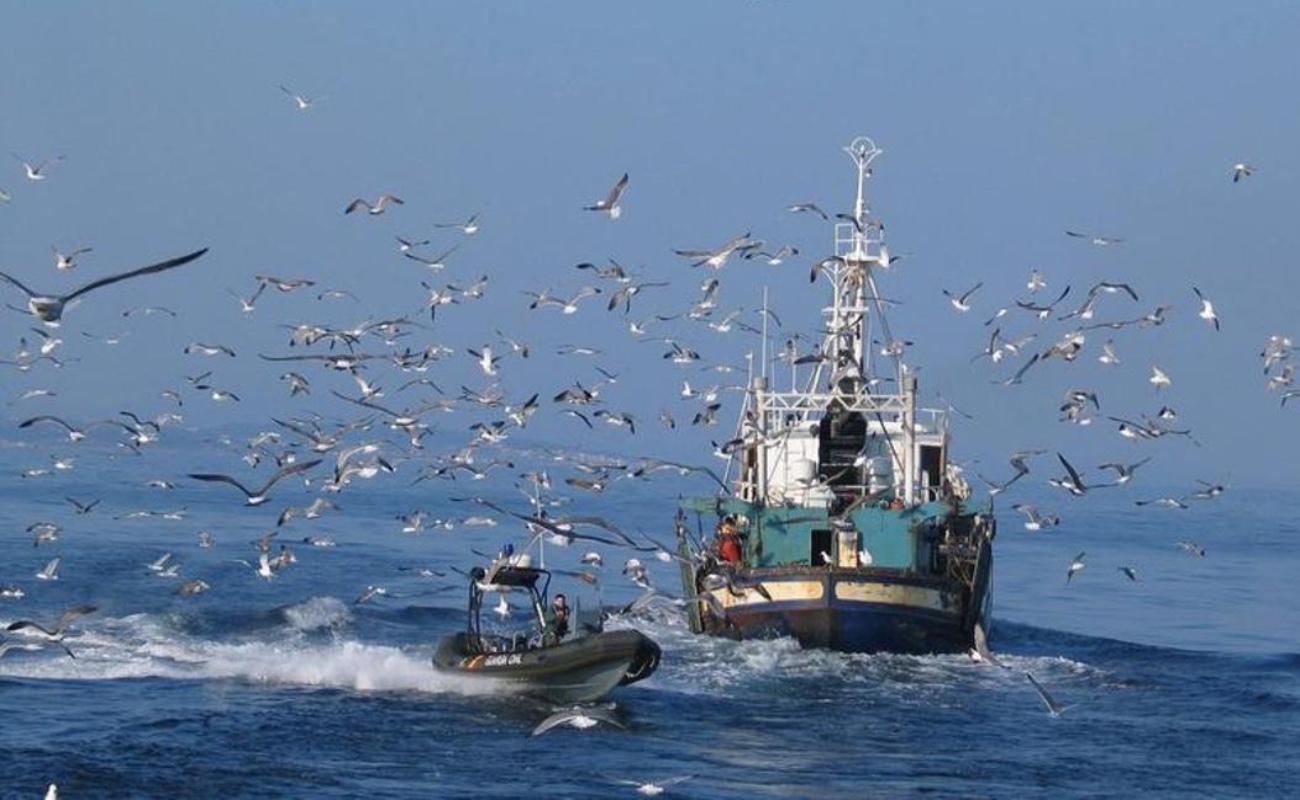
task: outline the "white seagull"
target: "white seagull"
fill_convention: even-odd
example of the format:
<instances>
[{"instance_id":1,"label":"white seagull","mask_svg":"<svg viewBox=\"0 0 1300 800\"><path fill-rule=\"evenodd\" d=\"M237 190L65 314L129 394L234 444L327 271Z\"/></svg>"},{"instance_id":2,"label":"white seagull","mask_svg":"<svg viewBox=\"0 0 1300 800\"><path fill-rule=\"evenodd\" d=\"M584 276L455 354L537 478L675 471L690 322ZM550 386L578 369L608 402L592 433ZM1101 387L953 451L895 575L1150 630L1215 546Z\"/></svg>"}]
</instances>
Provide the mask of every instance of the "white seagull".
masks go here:
<instances>
[{"instance_id":1,"label":"white seagull","mask_svg":"<svg viewBox=\"0 0 1300 800\"><path fill-rule=\"evenodd\" d=\"M1067 472L1067 476L1061 478L1049 479L1048 484L1065 489L1075 496L1081 496L1088 491L1088 487L1083 481L1077 470L1058 452L1058 458Z\"/></svg>"},{"instance_id":2,"label":"white seagull","mask_svg":"<svg viewBox=\"0 0 1300 800\"><path fill-rule=\"evenodd\" d=\"M1119 358L1116 355L1113 348L1113 340L1107 340L1102 346L1102 352L1098 357L1098 361L1103 364L1110 365L1117 365L1121 363Z\"/></svg>"},{"instance_id":3,"label":"white seagull","mask_svg":"<svg viewBox=\"0 0 1300 800\"><path fill-rule=\"evenodd\" d=\"M37 293L13 277L0 271L0 279L18 288L28 296L28 310L45 324L56 325L60 322L66 305L73 300L97 288L138 276L155 273L181 266L198 258L207 252L207 247L192 253L126 272L94 280L64 295L49 295Z\"/></svg>"},{"instance_id":4,"label":"white seagull","mask_svg":"<svg viewBox=\"0 0 1300 800\"><path fill-rule=\"evenodd\" d=\"M552 296L545 291L539 293L527 292L535 298L528 308L535 309L541 306L552 305L560 307L564 315L575 314L578 309L578 302L601 293L600 287L588 286L580 289L569 299Z\"/></svg>"},{"instance_id":5,"label":"white seagull","mask_svg":"<svg viewBox=\"0 0 1300 800\"><path fill-rule=\"evenodd\" d=\"M956 311L964 312L970 310L969 300L972 295L982 287L982 282L979 282L959 296L955 296L946 289L942 290L944 295L949 298L950 302Z\"/></svg>"},{"instance_id":6,"label":"white seagull","mask_svg":"<svg viewBox=\"0 0 1300 800\"><path fill-rule=\"evenodd\" d=\"M66 253L59 250L57 246L52 245L51 248L54 254L56 270L65 271L75 268L76 264L75 259L80 255L94 251L92 247L78 247Z\"/></svg>"},{"instance_id":7,"label":"white seagull","mask_svg":"<svg viewBox=\"0 0 1300 800\"><path fill-rule=\"evenodd\" d=\"M1031 673L1025 671L1025 675L1032 685L1052 717L1058 717L1074 705L1064 705L1055 700L1039 682L1034 677Z\"/></svg>"},{"instance_id":8,"label":"white seagull","mask_svg":"<svg viewBox=\"0 0 1300 800\"><path fill-rule=\"evenodd\" d=\"M594 727L600 723L604 723L622 729L626 729L624 725L614 718L610 710L604 707L593 707L589 708L576 707L561 711L547 717L533 729L532 735L539 735L561 725L566 725L583 730Z\"/></svg>"},{"instance_id":9,"label":"white seagull","mask_svg":"<svg viewBox=\"0 0 1300 800\"><path fill-rule=\"evenodd\" d=\"M657 796L666 792L667 788L691 779L694 775L680 775L656 781L642 781L611 778L613 782L628 786L634 786L637 793L646 796Z\"/></svg>"},{"instance_id":10,"label":"white seagull","mask_svg":"<svg viewBox=\"0 0 1300 800\"><path fill-rule=\"evenodd\" d=\"M262 487L254 491L250 489L234 478L223 474L197 473L191 473L187 476L197 480L229 483L242 491L246 497L246 505L251 506L260 505L269 499L268 492L277 482L285 477L307 470L321 463L321 458L309 461L289 464L283 467L270 477Z\"/></svg>"},{"instance_id":11,"label":"white seagull","mask_svg":"<svg viewBox=\"0 0 1300 800\"><path fill-rule=\"evenodd\" d=\"M1099 246L1106 246L1111 244L1120 243L1125 240L1121 238L1097 235L1066 230L1065 232L1067 236L1086 239L1092 244Z\"/></svg>"},{"instance_id":12,"label":"white seagull","mask_svg":"<svg viewBox=\"0 0 1300 800\"><path fill-rule=\"evenodd\" d=\"M480 213L475 213L463 222L445 223L435 223L434 228L453 228L458 229L463 235L474 235L479 229L479 225L477 221Z\"/></svg>"},{"instance_id":13,"label":"white seagull","mask_svg":"<svg viewBox=\"0 0 1300 800\"><path fill-rule=\"evenodd\" d=\"M1157 366L1152 365L1152 373L1149 382L1153 384L1158 391L1170 385L1172 381L1167 374Z\"/></svg>"},{"instance_id":14,"label":"white seagull","mask_svg":"<svg viewBox=\"0 0 1300 800\"><path fill-rule=\"evenodd\" d=\"M64 610L53 628L47 628L38 623L28 620L20 620L10 623L4 630L8 632L20 632L24 637L38 638L50 641L59 642L65 638L69 624L78 617L92 613L97 610L97 606L91 605L78 605L69 607Z\"/></svg>"},{"instance_id":15,"label":"white seagull","mask_svg":"<svg viewBox=\"0 0 1300 800\"><path fill-rule=\"evenodd\" d=\"M1252 175L1255 168L1249 164L1243 163L1238 163L1233 166L1232 177L1233 182L1237 183L1244 177L1248 177Z\"/></svg>"},{"instance_id":16,"label":"white seagull","mask_svg":"<svg viewBox=\"0 0 1300 800\"><path fill-rule=\"evenodd\" d=\"M1040 515L1036 506L1028 504L1014 504L1012 508L1026 516L1025 529L1031 531L1038 531L1046 527L1053 527L1059 524L1059 517L1055 515Z\"/></svg>"},{"instance_id":17,"label":"white seagull","mask_svg":"<svg viewBox=\"0 0 1300 800\"><path fill-rule=\"evenodd\" d=\"M316 101L316 99L305 96L295 92L283 85L280 85L279 88L293 99L299 111L305 111L310 109Z\"/></svg>"},{"instance_id":18,"label":"white seagull","mask_svg":"<svg viewBox=\"0 0 1300 800\"><path fill-rule=\"evenodd\" d=\"M404 204L404 201L399 197L390 193L383 193L377 198L376 202L372 205L360 198L354 199L345 209L344 213L349 214L362 209L366 210L369 215L377 215L383 213L389 205L396 204Z\"/></svg>"},{"instance_id":19,"label":"white seagull","mask_svg":"<svg viewBox=\"0 0 1300 800\"><path fill-rule=\"evenodd\" d=\"M35 164L27 161L15 153L14 157L22 163L28 179L32 181L38 181L43 180L47 177L44 172L47 167L64 159L63 155L50 158Z\"/></svg>"},{"instance_id":20,"label":"white seagull","mask_svg":"<svg viewBox=\"0 0 1300 800\"><path fill-rule=\"evenodd\" d=\"M1070 563L1067 570L1067 583L1071 580L1074 574L1081 571L1086 568L1086 564L1084 560L1085 552L1081 551Z\"/></svg>"},{"instance_id":21,"label":"white seagull","mask_svg":"<svg viewBox=\"0 0 1300 800\"><path fill-rule=\"evenodd\" d=\"M697 250L675 249L674 253L680 256L693 259L692 265L697 267L703 265L716 270L721 269L733 253L761 247L761 242L752 241L748 232L730 240L714 250Z\"/></svg>"},{"instance_id":22,"label":"white seagull","mask_svg":"<svg viewBox=\"0 0 1300 800\"><path fill-rule=\"evenodd\" d=\"M458 249L460 245L454 245L435 257L429 258L408 250L403 253L404 257L422 264L428 268L434 270L443 270L446 266L446 259Z\"/></svg>"},{"instance_id":23,"label":"white seagull","mask_svg":"<svg viewBox=\"0 0 1300 800\"><path fill-rule=\"evenodd\" d=\"M1212 324L1217 332L1220 328L1220 324L1219 319L1211 301L1205 297L1195 285L1192 289L1202 304L1202 308L1198 315L1202 319Z\"/></svg>"},{"instance_id":24,"label":"white seagull","mask_svg":"<svg viewBox=\"0 0 1300 800\"><path fill-rule=\"evenodd\" d=\"M629 175L625 173L604 198L589 206L585 206L584 210L594 211L606 213L612 219L618 219L622 212L619 202L628 185Z\"/></svg>"},{"instance_id":25,"label":"white seagull","mask_svg":"<svg viewBox=\"0 0 1300 800\"><path fill-rule=\"evenodd\" d=\"M64 559L61 554L49 559L35 576L41 580L59 580L59 567Z\"/></svg>"},{"instance_id":26,"label":"white seagull","mask_svg":"<svg viewBox=\"0 0 1300 800\"><path fill-rule=\"evenodd\" d=\"M1132 478L1135 471L1141 466L1151 460L1150 455L1132 464L1125 464L1118 462L1111 462L1101 465L1098 469L1113 469L1116 473L1115 486L1121 486L1129 482Z\"/></svg>"},{"instance_id":27,"label":"white seagull","mask_svg":"<svg viewBox=\"0 0 1300 800\"><path fill-rule=\"evenodd\" d=\"M478 365L485 375L490 376L494 376L498 374L498 363L501 357L494 354L490 345L485 345L480 352L471 348L467 348L466 352L471 356L477 360Z\"/></svg>"},{"instance_id":28,"label":"white seagull","mask_svg":"<svg viewBox=\"0 0 1300 800\"><path fill-rule=\"evenodd\" d=\"M811 202L805 202L803 203L796 203L787 207L787 211L796 213L803 212L808 212L817 214L825 221L829 221L829 215L815 203Z\"/></svg>"}]
</instances>

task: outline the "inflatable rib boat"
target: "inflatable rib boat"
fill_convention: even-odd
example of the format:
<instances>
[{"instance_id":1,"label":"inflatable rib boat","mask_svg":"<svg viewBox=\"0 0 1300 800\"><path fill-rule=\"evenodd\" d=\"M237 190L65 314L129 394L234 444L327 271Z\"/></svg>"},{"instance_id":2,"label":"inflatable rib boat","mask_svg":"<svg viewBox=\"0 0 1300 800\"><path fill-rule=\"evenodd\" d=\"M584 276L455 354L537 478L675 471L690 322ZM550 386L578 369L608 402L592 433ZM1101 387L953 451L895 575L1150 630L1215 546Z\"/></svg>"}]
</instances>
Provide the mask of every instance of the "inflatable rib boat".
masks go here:
<instances>
[{"instance_id":1,"label":"inflatable rib boat","mask_svg":"<svg viewBox=\"0 0 1300 800\"><path fill-rule=\"evenodd\" d=\"M541 633L546 629L546 596L551 574L545 570L518 566L501 567L489 577L481 568L471 574L467 630L446 636L440 642L433 657L433 667L437 672L500 684L524 694L555 703L578 703L599 700L618 686L637 682L654 673L660 659L660 648L652 639L635 630L604 631L600 629L581 631L555 641ZM529 593L537 623L536 634L508 636L484 633L481 628L482 599L486 593L520 590Z\"/></svg>"}]
</instances>

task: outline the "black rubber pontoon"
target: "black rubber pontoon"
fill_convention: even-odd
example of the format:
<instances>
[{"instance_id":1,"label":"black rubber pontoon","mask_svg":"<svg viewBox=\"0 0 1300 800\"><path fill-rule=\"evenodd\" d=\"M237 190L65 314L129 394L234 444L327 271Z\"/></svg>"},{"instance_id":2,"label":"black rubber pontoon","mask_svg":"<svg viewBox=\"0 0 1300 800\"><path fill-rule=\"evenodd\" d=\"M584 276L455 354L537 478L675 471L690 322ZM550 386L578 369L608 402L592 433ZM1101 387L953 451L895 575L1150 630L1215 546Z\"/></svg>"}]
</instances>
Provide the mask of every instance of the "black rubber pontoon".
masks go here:
<instances>
[{"instance_id":1,"label":"black rubber pontoon","mask_svg":"<svg viewBox=\"0 0 1300 800\"><path fill-rule=\"evenodd\" d=\"M471 574L468 630L444 637L434 653L433 667L442 673L501 683L511 689L556 703L589 702L600 699L616 687L643 680L655 671L660 659L660 649L654 641L635 630L599 631L576 635L556 643L544 643L540 635L511 637L482 633L479 620L484 592L521 588L531 594L539 632L545 625L545 593L551 576L544 570L520 567L505 567L488 576L480 569ZM537 584L542 578L546 579L539 591Z\"/></svg>"}]
</instances>

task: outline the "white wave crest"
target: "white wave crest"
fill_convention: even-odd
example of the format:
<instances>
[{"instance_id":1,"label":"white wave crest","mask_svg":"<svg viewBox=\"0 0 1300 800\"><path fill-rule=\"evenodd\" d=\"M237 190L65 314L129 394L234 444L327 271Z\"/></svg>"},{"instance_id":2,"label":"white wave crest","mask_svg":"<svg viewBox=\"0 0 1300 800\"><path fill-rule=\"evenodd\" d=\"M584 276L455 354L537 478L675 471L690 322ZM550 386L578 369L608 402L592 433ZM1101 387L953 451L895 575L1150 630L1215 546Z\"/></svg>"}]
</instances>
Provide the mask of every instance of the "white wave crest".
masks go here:
<instances>
[{"instance_id":1,"label":"white wave crest","mask_svg":"<svg viewBox=\"0 0 1300 800\"><path fill-rule=\"evenodd\" d=\"M103 620L65 640L77 657L71 658L55 645L36 651L14 651L0 661L0 676L63 680L110 680L152 678L179 680L230 680L285 687L332 688L369 692L418 692L465 695L510 695L519 689L507 683L441 674L433 670L430 648L409 649L339 639L315 644L300 636L236 642L197 638L179 632L163 617L137 613L124 618ZM330 598L317 598L285 610L286 619L296 631L336 628L352 615L344 603Z\"/></svg>"},{"instance_id":2,"label":"white wave crest","mask_svg":"<svg viewBox=\"0 0 1300 800\"><path fill-rule=\"evenodd\" d=\"M283 613L286 621L295 629L304 632L326 629L337 630L351 622L353 614L346 604L334 597L314 597L299 604L285 608Z\"/></svg>"}]
</instances>

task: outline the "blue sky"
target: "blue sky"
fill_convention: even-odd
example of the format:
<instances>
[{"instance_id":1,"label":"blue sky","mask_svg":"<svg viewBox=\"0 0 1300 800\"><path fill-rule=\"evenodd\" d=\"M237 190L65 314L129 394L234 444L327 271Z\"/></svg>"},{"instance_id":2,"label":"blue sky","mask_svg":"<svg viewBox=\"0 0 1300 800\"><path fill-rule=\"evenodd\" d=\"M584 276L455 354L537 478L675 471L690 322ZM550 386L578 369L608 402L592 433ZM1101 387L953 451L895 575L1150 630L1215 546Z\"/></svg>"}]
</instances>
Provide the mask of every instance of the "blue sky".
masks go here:
<instances>
[{"instance_id":1,"label":"blue sky","mask_svg":"<svg viewBox=\"0 0 1300 800\"><path fill-rule=\"evenodd\" d=\"M732 260L721 272L720 314L742 306L751 322L765 287L786 326L811 333L825 289L807 284L807 265L831 249L829 227L786 206L812 200L834 213L852 203L852 165L839 149L865 133L883 149L870 190L893 252L908 254L882 281L928 398L937 391L975 418L955 421L955 457L992 476L1003 474L1007 452L1034 447L1061 451L1099 481L1096 464L1154 456L1147 480L1191 489L1193 480L1294 485L1299 410L1267 388L1259 353L1270 334L1300 336L1293 271L1300 106L1293 101L1300 14L1291 4L798 3L794 2L630 3L112 3L14 4L7 8L0 125L0 269L41 290L54 290L207 245L208 256L177 271L92 292L57 331L64 367L3 368L6 403L29 388L49 388L57 394L4 406L11 423L42 412L80 420L174 409L161 390L181 389L187 425L217 428L315 412L336 420L355 413L328 391L356 392L348 377L302 364L313 393L291 399L277 376L287 368L256 357L290 353L287 325L314 322L343 326L422 311L430 286L489 278L483 299L445 308L411 345L444 344L455 350L425 374L450 394L489 383L464 350L490 344L502 355L500 385L512 402L599 380L598 366L620 377L604 391L605 408L635 414L639 432L599 424L591 431L545 402L529 435L615 453L709 461L709 440L730 436L735 399L712 430L688 425L698 407L677 396L684 378L699 386L740 379L669 364L663 343L638 342L600 296L570 316L528 308L527 291L572 292L596 279L574 265L615 259L647 280L670 282L635 299L632 319L686 310L705 275L672 249L714 247L742 233L802 251L780 266ZM1044 271L1050 296L1071 285L1070 308L1100 279L1133 285L1140 302L1107 295L1097 318L1131 318L1168 303L1169 322L1146 330L1090 331L1078 361L1037 365L1020 386L996 386L1020 361L971 363L989 335L982 322L1003 305L1006 336L1038 335L1027 351L1040 353L1071 327L1017 310L1031 267ZM758 340L679 320L650 326L697 348L707 361L741 365ZM1177 436L1138 444L1120 438L1107 414L1133 419L1173 405L1201 446ZM1058 406L1071 387L1097 391L1102 414L1086 428L1059 422ZM256 274L316 280L310 290L265 293L247 316L230 293L252 294ZM402 257L393 238L430 239L429 255L460 244L439 274ZM437 450L459 447L482 412L435 415ZM10 358L35 321L8 310L0 314L0 357ZM620 220L584 211L625 172L631 176ZM184 376L205 371L242 401L218 405L188 388ZM349 201L387 191L406 201L379 216L343 215ZM415 405L427 393L394 391L409 375L374 366L391 408ZM70 275L56 272L50 247L93 246ZM1196 318L1195 285L1214 301L1224 324L1218 333ZM15 153L32 162L65 155L41 182L29 182ZM952 310L943 294L982 283L966 315ZM183 354L195 340L232 347L235 359ZM482 229L472 237L433 227L478 213ZM1104 249L1063 235L1067 229L1124 238ZM533 345L527 362L510 354L495 330ZM123 309L157 303L179 316L122 316ZM1113 338L1121 365L1098 364L1101 343ZM599 346L598 356L557 356L560 345ZM1156 364L1174 381L1158 395L1147 379ZM318 100L302 113L280 85ZM1257 173L1234 185L1234 163L1252 163ZM316 299L324 288L346 289L358 299ZM679 420L674 432L654 421L665 408ZM2 286L4 302L22 304L19 292ZM83 334L126 337L111 346Z\"/></svg>"}]
</instances>

